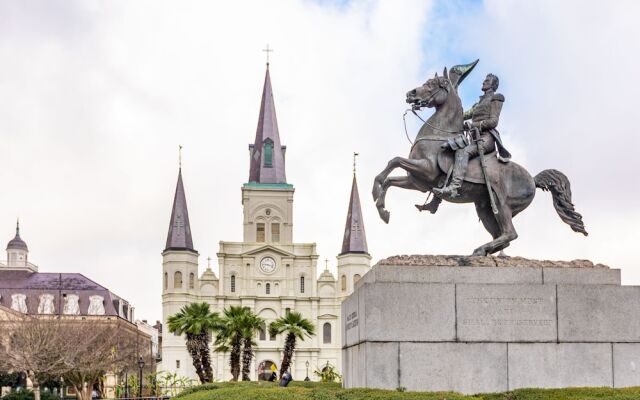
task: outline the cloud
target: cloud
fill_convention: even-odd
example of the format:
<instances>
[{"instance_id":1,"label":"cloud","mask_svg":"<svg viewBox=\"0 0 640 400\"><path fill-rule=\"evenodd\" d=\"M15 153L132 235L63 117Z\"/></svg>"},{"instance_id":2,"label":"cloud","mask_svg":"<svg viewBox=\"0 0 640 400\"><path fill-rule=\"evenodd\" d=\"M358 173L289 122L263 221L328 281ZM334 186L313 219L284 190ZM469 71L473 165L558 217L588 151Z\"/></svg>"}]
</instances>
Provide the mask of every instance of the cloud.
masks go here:
<instances>
[{"instance_id":1,"label":"cloud","mask_svg":"<svg viewBox=\"0 0 640 400\"><path fill-rule=\"evenodd\" d=\"M633 134L633 98L640 79L632 73L637 57L636 3L556 3L488 2L484 3L378 2L314 2L289 0L274 2L206 2L202 1L92 2L27 2L2 3L0 33L0 143L2 147L0 178L4 188L0 219L8 241L16 215L21 216L23 235L42 271L80 271L134 303L139 318L160 318L161 260L177 173L177 146L184 145L183 171L194 241L204 270L207 256L215 256L220 240L242 240L241 186L248 178L248 143L253 143L264 74L264 45L273 46L271 73L282 142L287 145L287 178L295 185L294 240L317 243L320 259L329 258L333 269L340 248L351 180L351 153L359 151L358 177L369 246L374 259L405 253L466 254L490 238L478 222L473 206L444 205L437 215L418 214L412 204L424 202L424 194L391 189L386 203L392 214L389 226L380 221L369 194L373 178L393 156L407 156L409 148L403 129L404 93L444 67L481 58L481 63L463 85L463 101L468 106L476 99L484 73L495 72L501 77L501 91L507 98L500 127L517 160L533 173L553 166L570 176L575 202L592 235L585 239L575 234L556 217L549 196L539 193L532 206L515 220L520 236L507 253L538 258L564 259L587 258L624 268L623 279L640 282L640 275L632 275L638 213L632 206L638 194L632 180L638 164L630 149L638 147L638 136ZM410 119L410 135L420 127Z\"/></svg>"}]
</instances>

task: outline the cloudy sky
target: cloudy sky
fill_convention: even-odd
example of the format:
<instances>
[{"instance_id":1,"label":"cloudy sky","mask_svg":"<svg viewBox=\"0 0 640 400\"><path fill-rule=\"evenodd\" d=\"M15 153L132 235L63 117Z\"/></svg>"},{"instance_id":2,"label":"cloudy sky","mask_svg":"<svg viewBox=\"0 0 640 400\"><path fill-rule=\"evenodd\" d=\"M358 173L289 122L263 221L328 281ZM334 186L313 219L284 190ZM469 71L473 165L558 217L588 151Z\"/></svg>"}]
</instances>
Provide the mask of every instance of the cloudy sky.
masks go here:
<instances>
[{"instance_id":1,"label":"cloudy sky","mask_svg":"<svg viewBox=\"0 0 640 400\"><path fill-rule=\"evenodd\" d=\"M476 100L486 72L498 74L506 101L499 126L515 160L534 174L546 168L558 168L570 178L577 211L582 212L590 237L574 234L555 214L549 193L539 192L533 204L514 221L520 236L506 253L540 259L588 259L622 269L624 284L640 284L638 255L640 218L638 176L640 142L637 123L640 49L640 3L635 1L296 1L67 1L1 0L0 11L0 240L11 240L18 215L31 258L43 272L81 272L135 304L138 317L153 320L161 317L161 252L164 247L178 168L178 145L184 145L183 171L194 241L204 271L207 256L215 257L219 240L242 240L241 185L248 179L248 145L254 138L265 67L263 47L272 46L271 73L281 138L287 146L287 178L295 187L295 241L317 242L319 255L334 271L347 209L353 151L359 152L358 175L369 248L374 260L397 254L467 254L490 238L478 221L473 205L444 204L436 215L418 213L412 204L424 202L425 195L392 188L388 194L389 226L379 219L369 192L373 178L393 156L406 156L410 147L403 130L404 94L444 67L480 59L480 63L460 89L466 108ZM420 127L414 117L407 124L412 137Z\"/></svg>"}]
</instances>

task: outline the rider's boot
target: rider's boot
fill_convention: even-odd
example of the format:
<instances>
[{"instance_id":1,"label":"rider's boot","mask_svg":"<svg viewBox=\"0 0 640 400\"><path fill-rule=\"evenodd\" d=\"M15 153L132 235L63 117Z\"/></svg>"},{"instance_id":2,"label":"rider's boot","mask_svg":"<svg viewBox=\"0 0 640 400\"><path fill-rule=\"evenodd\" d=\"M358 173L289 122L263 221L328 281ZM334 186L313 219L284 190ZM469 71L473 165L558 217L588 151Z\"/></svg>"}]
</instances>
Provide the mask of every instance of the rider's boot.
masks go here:
<instances>
[{"instance_id":1,"label":"rider's boot","mask_svg":"<svg viewBox=\"0 0 640 400\"><path fill-rule=\"evenodd\" d=\"M414 206L420 211L428 211L432 214L436 213L440 204L441 204L442 200L439 196L434 196L430 202L426 204L421 205L417 204Z\"/></svg>"},{"instance_id":2,"label":"rider's boot","mask_svg":"<svg viewBox=\"0 0 640 400\"><path fill-rule=\"evenodd\" d=\"M434 188L433 192L439 195L444 196L448 195L453 198L458 197L458 190L461 186L465 175L469 159L469 154L463 149L458 149L455 153L455 163L453 169L451 182L448 186L441 188Z\"/></svg>"}]
</instances>

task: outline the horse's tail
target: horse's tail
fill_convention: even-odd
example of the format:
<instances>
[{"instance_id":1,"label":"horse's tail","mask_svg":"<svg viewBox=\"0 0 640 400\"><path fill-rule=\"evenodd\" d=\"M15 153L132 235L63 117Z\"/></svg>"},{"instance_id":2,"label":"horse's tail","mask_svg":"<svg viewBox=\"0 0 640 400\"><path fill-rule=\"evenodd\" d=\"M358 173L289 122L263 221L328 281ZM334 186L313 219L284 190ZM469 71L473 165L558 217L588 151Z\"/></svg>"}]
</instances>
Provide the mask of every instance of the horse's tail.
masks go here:
<instances>
[{"instance_id":1,"label":"horse's tail","mask_svg":"<svg viewBox=\"0 0 640 400\"><path fill-rule=\"evenodd\" d=\"M581 214L575 211L574 205L571 200L571 191L569 179L560 171L553 169L548 169L542 171L534 177L536 187L546 191L551 191L554 206L559 216L564 222L570 226L573 231L583 233L586 237L588 234L583 223Z\"/></svg>"}]
</instances>

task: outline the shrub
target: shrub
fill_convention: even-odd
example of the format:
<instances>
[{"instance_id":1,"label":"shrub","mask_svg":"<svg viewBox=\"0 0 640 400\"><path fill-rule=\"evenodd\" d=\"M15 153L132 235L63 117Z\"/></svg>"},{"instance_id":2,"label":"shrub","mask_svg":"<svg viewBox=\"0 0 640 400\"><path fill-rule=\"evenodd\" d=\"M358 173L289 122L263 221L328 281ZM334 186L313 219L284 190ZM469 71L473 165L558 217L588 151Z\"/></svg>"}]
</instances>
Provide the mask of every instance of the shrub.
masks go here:
<instances>
[{"instance_id":1,"label":"shrub","mask_svg":"<svg viewBox=\"0 0 640 400\"><path fill-rule=\"evenodd\" d=\"M189 387L185 389L173 398L178 398L183 397L187 395L201 391L218 389L221 386L217 383L205 383L207 384L202 384L194 386Z\"/></svg>"},{"instance_id":2,"label":"shrub","mask_svg":"<svg viewBox=\"0 0 640 400\"><path fill-rule=\"evenodd\" d=\"M0 387L4 387L6 386L13 387L18 386L21 381L24 380L22 373L18 372L14 372L10 373L0 372Z\"/></svg>"},{"instance_id":3,"label":"shrub","mask_svg":"<svg viewBox=\"0 0 640 400\"><path fill-rule=\"evenodd\" d=\"M342 389L339 384L330 383L293 381L286 389L278 387L277 383L261 382L221 382L208 385L200 385L188 394L179 396L183 400L444 400L593 400L640 400L640 387L620 389L604 388L537 389L521 389L503 393L468 395L450 392L400 392L395 390L361 389Z\"/></svg>"},{"instance_id":4,"label":"shrub","mask_svg":"<svg viewBox=\"0 0 640 400\"><path fill-rule=\"evenodd\" d=\"M338 373L336 368L332 365L327 362L326 366L322 370L316 369L313 373L321 379L321 382L341 382L342 376Z\"/></svg>"},{"instance_id":5,"label":"shrub","mask_svg":"<svg viewBox=\"0 0 640 400\"><path fill-rule=\"evenodd\" d=\"M19 391L14 391L6 395L1 398L3 400L34 400L35 397L33 391L29 390L21 390ZM41 391L41 400L60 400L60 398L52 393L48 391Z\"/></svg>"}]
</instances>

